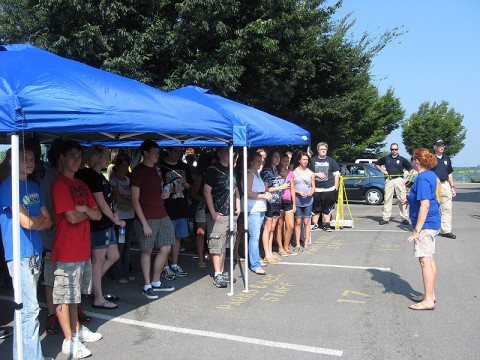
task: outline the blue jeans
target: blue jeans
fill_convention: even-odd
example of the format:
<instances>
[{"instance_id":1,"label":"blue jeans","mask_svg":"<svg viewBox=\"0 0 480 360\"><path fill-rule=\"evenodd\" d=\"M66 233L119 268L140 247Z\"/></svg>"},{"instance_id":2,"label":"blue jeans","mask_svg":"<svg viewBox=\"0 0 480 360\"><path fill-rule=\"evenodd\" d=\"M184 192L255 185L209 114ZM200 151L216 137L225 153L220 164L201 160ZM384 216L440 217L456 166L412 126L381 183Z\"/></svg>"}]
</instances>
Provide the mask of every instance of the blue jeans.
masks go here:
<instances>
[{"instance_id":1,"label":"blue jeans","mask_svg":"<svg viewBox=\"0 0 480 360\"><path fill-rule=\"evenodd\" d=\"M21 318L22 328L23 358L20 360L44 360L42 352L39 335L39 324L38 317L40 309L37 298L37 284L40 274L40 270L37 274L32 275L29 269L29 258L22 258L20 261L20 278L22 290L22 297L23 307L20 314ZM14 327L13 356L14 360L18 359L17 353L16 334L16 330ZM9 261L7 264L12 279L15 280L15 275L13 272L13 261ZM40 256L36 257L38 269L41 268ZM15 312L16 317L19 312Z\"/></svg>"},{"instance_id":2,"label":"blue jeans","mask_svg":"<svg viewBox=\"0 0 480 360\"><path fill-rule=\"evenodd\" d=\"M265 212L250 212L248 215L248 231L249 235L248 246L249 256L250 270L254 271L261 268L259 248L259 241L261 229L264 220Z\"/></svg>"},{"instance_id":3,"label":"blue jeans","mask_svg":"<svg viewBox=\"0 0 480 360\"><path fill-rule=\"evenodd\" d=\"M119 280L123 278L128 278L129 274L130 252L132 240L135 236L134 225L134 219L126 219L126 226L125 243L118 243L119 254L119 258L112 267L113 275L113 280ZM119 232L119 226L115 226L115 232L118 240Z\"/></svg>"}]
</instances>

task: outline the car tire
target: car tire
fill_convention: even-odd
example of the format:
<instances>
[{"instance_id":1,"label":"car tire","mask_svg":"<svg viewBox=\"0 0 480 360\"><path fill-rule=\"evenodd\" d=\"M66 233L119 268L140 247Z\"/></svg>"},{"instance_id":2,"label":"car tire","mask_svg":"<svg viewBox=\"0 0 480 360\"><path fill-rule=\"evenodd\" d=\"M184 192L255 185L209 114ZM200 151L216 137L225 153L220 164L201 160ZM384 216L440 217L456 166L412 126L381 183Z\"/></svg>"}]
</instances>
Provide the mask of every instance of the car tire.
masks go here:
<instances>
[{"instance_id":1,"label":"car tire","mask_svg":"<svg viewBox=\"0 0 480 360\"><path fill-rule=\"evenodd\" d=\"M382 191L380 189L374 188L370 188L372 189L367 190L364 197L367 204L370 205L380 205L383 201L384 196Z\"/></svg>"}]
</instances>

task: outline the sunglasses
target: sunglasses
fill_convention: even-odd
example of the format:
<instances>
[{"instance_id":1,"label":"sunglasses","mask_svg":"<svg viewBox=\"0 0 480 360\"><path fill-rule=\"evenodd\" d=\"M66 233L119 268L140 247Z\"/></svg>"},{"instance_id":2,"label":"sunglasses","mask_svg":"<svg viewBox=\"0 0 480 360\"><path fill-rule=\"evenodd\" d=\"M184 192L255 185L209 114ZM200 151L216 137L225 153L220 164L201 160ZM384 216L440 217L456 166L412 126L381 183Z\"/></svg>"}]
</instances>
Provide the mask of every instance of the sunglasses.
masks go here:
<instances>
[{"instance_id":1,"label":"sunglasses","mask_svg":"<svg viewBox=\"0 0 480 360\"><path fill-rule=\"evenodd\" d=\"M398 148L392 148L389 150L394 151L398 151Z\"/></svg>"}]
</instances>

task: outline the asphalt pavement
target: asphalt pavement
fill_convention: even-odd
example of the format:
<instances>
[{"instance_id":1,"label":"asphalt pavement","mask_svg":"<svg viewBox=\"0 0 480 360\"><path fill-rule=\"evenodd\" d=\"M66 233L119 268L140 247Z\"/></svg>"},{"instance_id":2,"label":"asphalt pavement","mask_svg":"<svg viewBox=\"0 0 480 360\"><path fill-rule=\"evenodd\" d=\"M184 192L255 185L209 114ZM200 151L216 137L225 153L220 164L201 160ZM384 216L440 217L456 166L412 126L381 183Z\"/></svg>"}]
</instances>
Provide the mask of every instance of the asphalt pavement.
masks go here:
<instances>
[{"instance_id":1,"label":"asphalt pavement","mask_svg":"<svg viewBox=\"0 0 480 360\"><path fill-rule=\"evenodd\" d=\"M246 293L244 264L235 267L234 273L237 281L233 289L217 289L213 284L211 264L205 269L198 269L187 242L187 252L181 256L180 264L190 275L167 282L177 288L173 293L161 293L159 300L148 300L141 295L142 284L140 271L133 272L137 279L127 284L114 283L106 276L103 289L120 297L118 310L93 310L89 299L81 304L94 319L88 327L103 334L103 340L85 345L93 352L92 359L112 360L123 359L209 359L213 360L240 359L304 360L315 359L477 359L480 346L479 276L480 272L480 184L457 184L457 196L454 201L454 231L457 240L437 237L436 248L437 279L436 283L437 303L435 311L414 311L409 309L411 295L421 294L423 288L419 263L413 257L413 245L405 243L412 227L400 224L398 208L394 203L393 217L389 224L380 227L381 206L370 206L359 203L349 204L354 218L354 228L346 228L329 233L318 231L312 233L312 247L296 256L287 258L280 264L266 266L267 276L248 273L249 287ZM61 352L62 335L44 336L47 313L43 307L40 317L44 355L61 360L69 358ZM0 293L0 325L13 326L13 291L2 289ZM12 337L0 341L0 359L12 359ZM139 270L138 253L133 252L133 265ZM43 289L39 287L40 302L45 305Z\"/></svg>"}]
</instances>

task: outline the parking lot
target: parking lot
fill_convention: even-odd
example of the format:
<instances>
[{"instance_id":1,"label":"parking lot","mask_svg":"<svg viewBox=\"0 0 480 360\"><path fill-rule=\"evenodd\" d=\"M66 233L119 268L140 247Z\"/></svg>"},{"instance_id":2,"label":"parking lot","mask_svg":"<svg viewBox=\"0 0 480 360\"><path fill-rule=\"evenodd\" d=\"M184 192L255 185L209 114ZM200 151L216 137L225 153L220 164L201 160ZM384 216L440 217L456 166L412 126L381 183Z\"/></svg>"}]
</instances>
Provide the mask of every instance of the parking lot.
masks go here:
<instances>
[{"instance_id":1,"label":"parking lot","mask_svg":"<svg viewBox=\"0 0 480 360\"><path fill-rule=\"evenodd\" d=\"M413 311L408 309L411 296L422 291L420 267L413 257L412 245L405 242L411 227L400 224L398 209L394 204L393 219L388 225L379 226L381 207L358 203L351 205L355 227L327 233L322 231L312 232L312 248L294 257L290 257L280 264L266 266L267 276L258 276L249 272L249 292L244 292L244 264L235 268L236 283L233 290L213 287L210 267L199 269L189 253L183 255L180 264L190 275L170 282L177 290L160 296L158 300L148 300L141 295L140 272L135 273L137 281L124 285L105 280L104 289L121 297L118 310L91 311L91 303L86 301L83 306L94 319L88 327L103 334L104 338L99 342L86 344L93 354L92 359L276 359L472 359L478 359L480 325L478 308L480 296L480 245L478 234L480 227L480 184L457 184L458 195L454 202L454 230L457 240L437 237L437 308L433 311ZM0 324L13 326L12 290L0 290ZM61 359L68 359L61 351L62 335L42 336L43 355ZM11 359L12 337L0 341L0 359ZM42 333L45 328L46 313L44 308L40 315ZM38 295L44 304L43 289Z\"/></svg>"}]
</instances>

